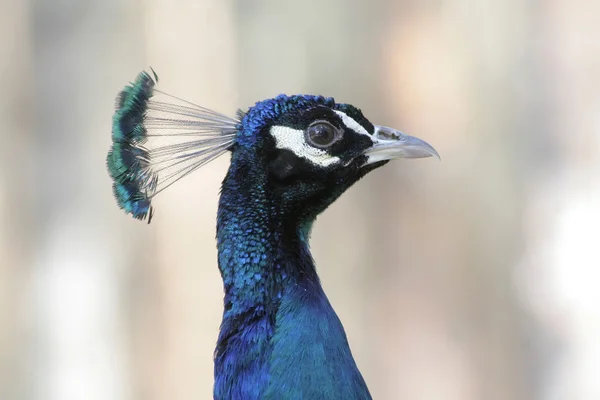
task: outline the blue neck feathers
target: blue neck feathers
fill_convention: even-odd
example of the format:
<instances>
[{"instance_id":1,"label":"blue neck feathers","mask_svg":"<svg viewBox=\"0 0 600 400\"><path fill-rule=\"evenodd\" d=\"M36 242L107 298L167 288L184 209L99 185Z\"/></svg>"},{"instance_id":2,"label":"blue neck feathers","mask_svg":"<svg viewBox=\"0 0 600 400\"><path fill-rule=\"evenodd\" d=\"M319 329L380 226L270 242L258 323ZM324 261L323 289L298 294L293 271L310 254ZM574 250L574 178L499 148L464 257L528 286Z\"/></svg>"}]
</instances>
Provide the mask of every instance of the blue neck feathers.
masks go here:
<instances>
[{"instance_id":1,"label":"blue neck feathers","mask_svg":"<svg viewBox=\"0 0 600 400\"><path fill-rule=\"evenodd\" d=\"M269 187L266 171L244 152L234 152L229 171L223 183L217 221L218 261L225 288L225 308L215 355L214 399L261 399L265 398L306 399L371 399L367 387L352 357L344 330L321 287L307 243L307 231L312 221L296 221L282 209Z\"/></svg>"}]
</instances>

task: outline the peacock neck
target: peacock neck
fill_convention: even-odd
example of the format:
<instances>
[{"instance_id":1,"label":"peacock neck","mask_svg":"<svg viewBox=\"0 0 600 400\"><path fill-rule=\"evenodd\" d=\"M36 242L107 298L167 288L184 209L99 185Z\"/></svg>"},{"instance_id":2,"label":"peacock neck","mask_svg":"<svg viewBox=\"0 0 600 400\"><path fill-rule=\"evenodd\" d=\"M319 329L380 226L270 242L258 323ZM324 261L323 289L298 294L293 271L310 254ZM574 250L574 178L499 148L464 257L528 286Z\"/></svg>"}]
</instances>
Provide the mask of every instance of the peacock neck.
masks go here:
<instances>
[{"instance_id":1,"label":"peacock neck","mask_svg":"<svg viewBox=\"0 0 600 400\"><path fill-rule=\"evenodd\" d=\"M255 310L268 312L279 303L285 286L300 284L320 290L320 283L308 248L307 237L311 223L300 223L289 216L283 215L277 200L272 197L264 172L259 169L233 163L223 183L219 206L217 222L218 259L225 290L225 315L239 315Z\"/></svg>"},{"instance_id":2,"label":"peacock neck","mask_svg":"<svg viewBox=\"0 0 600 400\"><path fill-rule=\"evenodd\" d=\"M268 382L269 360L272 348L271 341L275 328L276 316L286 288L301 282L317 292L322 292L307 246L291 223L279 218L279 206L270 196L265 172L243 160L238 160L234 158L222 186L217 219L218 262L225 290L223 318L215 354L215 381L214 398L260 398Z\"/></svg>"},{"instance_id":3,"label":"peacock neck","mask_svg":"<svg viewBox=\"0 0 600 400\"><path fill-rule=\"evenodd\" d=\"M367 389L353 360L342 325L322 290L307 243L311 223L296 221L284 214L270 189L264 172L258 167L233 160L222 186L217 223L218 261L225 289L224 312L215 355L214 399L237 398L251 399L268 398L313 398L306 395L315 392L318 398L339 398L330 393L338 393L348 399L369 398ZM300 379L315 373L309 388ZM301 358L306 364L299 364L295 361L302 352L307 352ZM325 368L321 373L316 368ZM291 390L300 390L295 395Z\"/></svg>"}]
</instances>

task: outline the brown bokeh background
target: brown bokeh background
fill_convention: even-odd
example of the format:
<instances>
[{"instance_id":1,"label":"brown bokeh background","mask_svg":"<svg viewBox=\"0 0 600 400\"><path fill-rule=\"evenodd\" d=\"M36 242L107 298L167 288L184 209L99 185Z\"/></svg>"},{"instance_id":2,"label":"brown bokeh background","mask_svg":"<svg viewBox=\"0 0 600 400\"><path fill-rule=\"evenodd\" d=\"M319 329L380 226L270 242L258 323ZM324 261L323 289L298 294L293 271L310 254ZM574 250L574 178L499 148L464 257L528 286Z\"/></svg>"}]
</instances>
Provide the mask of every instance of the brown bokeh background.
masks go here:
<instances>
[{"instance_id":1,"label":"brown bokeh background","mask_svg":"<svg viewBox=\"0 0 600 400\"><path fill-rule=\"evenodd\" d=\"M354 354L375 399L503 400L508 399L600 399L600 3L586 0L522 1L398 1L102 0L0 0L0 138L0 398L58 400L211 399L213 350L222 308L222 287L216 264L214 229L218 188L229 162L225 156L159 195L153 223L149 226L124 215L115 205L104 163L110 141L111 119L116 92L150 64L159 74L163 90L228 114L281 92L323 94L360 106L371 121L403 130L435 145L443 160L397 161L367 177L336 202L316 223L311 243L325 289L345 325Z\"/></svg>"}]
</instances>

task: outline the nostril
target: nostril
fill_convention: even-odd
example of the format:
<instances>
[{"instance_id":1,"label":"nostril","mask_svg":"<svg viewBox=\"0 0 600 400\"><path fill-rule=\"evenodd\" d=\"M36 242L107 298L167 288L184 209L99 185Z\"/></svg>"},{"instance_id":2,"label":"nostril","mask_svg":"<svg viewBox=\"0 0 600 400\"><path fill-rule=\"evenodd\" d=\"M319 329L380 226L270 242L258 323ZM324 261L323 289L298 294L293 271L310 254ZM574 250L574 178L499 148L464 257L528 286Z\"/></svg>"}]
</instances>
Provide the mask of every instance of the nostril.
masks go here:
<instances>
[{"instance_id":1,"label":"nostril","mask_svg":"<svg viewBox=\"0 0 600 400\"><path fill-rule=\"evenodd\" d=\"M403 135L399 132L390 128L382 127L378 127L378 128L375 133L375 137L379 139L388 140L404 140L404 139Z\"/></svg>"}]
</instances>

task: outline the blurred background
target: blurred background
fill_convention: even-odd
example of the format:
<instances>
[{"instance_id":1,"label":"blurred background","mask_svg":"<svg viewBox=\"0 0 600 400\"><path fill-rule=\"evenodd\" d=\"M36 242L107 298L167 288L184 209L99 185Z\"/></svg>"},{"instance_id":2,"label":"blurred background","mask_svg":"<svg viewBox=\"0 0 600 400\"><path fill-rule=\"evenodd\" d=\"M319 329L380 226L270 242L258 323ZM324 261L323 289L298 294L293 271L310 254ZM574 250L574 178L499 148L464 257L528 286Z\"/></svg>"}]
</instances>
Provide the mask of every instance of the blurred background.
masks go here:
<instances>
[{"instance_id":1,"label":"blurred background","mask_svg":"<svg viewBox=\"0 0 600 400\"><path fill-rule=\"evenodd\" d=\"M115 95L140 71L152 65L160 77L163 90L226 114L282 92L323 94L359 106L372 122L401 129L434 144L443 160L397 161L363 179L319 218L311 244L326 292L345 326L357 362L375 399L544 399L600 399L600 101L600 3L586 0L502 1L331 0L327 1L119 0L0 0L0 73L3 81L0 115L0 398L57 400L208 399L212 394L212 357L222 310L222 286L216 263L215 220L218 189L228 164L228 156L215 161L158 196L152 225L133 220L117 208L105 167Z\"/></svg>"}]
</instances>

